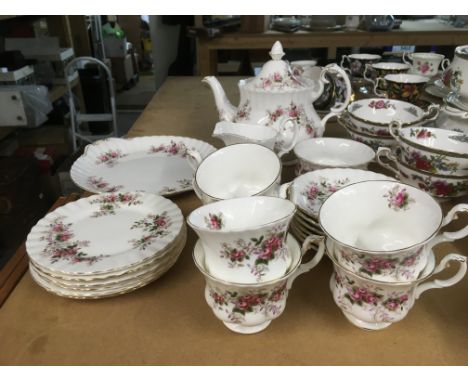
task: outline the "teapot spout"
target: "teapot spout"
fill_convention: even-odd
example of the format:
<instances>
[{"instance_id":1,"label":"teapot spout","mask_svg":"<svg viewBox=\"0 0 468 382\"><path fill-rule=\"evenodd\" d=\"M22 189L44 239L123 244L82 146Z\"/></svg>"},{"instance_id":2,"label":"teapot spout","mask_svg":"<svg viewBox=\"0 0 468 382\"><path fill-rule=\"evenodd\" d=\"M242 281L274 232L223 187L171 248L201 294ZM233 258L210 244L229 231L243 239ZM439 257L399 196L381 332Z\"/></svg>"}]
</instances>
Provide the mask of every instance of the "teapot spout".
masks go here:
<instances>
[{"instance_id":1,"label":"teapot spout","mask_svg":"<svg viewBox=\"0 0 468 382\"><path fill-rule=\"evenodd\" d=\"M213 93L217 109L218 109L219 117L220 121L224 121L233 122L236 115L237 109L231 104L226 95L224 90L218 80L213 76L207 76L201 81L204 83L209 85Z\"/></svg>"}]
</instances>

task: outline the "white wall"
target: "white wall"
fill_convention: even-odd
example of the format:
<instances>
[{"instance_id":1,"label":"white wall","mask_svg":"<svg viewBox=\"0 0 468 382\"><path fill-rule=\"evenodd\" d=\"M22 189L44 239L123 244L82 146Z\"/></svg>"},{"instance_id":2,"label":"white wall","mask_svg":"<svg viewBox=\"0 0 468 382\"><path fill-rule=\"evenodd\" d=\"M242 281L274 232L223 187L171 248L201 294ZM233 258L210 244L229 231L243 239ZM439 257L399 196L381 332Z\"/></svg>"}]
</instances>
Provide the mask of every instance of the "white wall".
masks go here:
<instances>
[{"instance_id":1,"label":"white wall","mask_svg":"<svg viewBox=\"0 0 468 382\"><path fill-rule=\"evenodd\" d=\"M150 16L150 29L152 44L152 55L154 66L156 90L158 90L167 77L168 68L176 58L177 55L178 41L180 30L180 26L166 25L162 23L162 16Z\"/></svg>"}]
</instances>

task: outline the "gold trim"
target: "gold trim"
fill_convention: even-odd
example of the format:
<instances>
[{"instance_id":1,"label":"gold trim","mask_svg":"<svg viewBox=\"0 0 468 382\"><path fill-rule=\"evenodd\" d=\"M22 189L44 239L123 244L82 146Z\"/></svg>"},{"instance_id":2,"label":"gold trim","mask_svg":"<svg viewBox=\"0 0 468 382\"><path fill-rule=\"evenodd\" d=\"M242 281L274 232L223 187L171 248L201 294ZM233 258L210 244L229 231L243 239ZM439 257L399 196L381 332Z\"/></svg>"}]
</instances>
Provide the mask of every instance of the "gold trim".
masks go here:
<instances>
[{"instance_id":1,"label":"gold trim","mask_svg":"<svg viewBox=\"0 0 468 382\"><path fill-rule=\"evenodd\" d=\"M378 126L384 126L388 127L391 122L387 123L382 123L370 121L363 118L357 116L353 114L353 112L349 110L351 103L347 108L346 110L350 116L351 117L356 119L362 122L367 123ZM419 108L423 113L422 117L420 119L410 123L404 122L406 123L402 123L402 126L406 127L407 126L411 126L422 121L426 119L426 117L424 114L424 110L418 106L413 104L408 103L409 104L410 105L414 107ZM392 101L398 101L407 103L408 102L403 101L399 100L389 100ZM355 101L358 102L360 101Z\"/></svg>"}]
</instances>

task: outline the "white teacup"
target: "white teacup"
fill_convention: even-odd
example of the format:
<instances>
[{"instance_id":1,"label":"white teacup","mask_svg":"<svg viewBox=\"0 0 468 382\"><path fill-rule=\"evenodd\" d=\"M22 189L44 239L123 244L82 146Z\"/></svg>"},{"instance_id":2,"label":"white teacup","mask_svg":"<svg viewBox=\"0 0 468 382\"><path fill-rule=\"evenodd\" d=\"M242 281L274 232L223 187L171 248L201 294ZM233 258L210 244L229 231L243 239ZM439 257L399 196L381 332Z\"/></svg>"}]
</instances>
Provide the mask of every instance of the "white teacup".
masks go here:
<instances>
[{"instance_id":1,"label":"white teacup","mask_svg":"<svg viewBox=\"0 0 468 382\"><path fill-rule=\"evenodd\" d=\"M332 194L323 204L319 213L319 219L322 230L333 241L334 253L340 265L359 275L381 281L414 281L426 265L428 256L432 248L440 243L453 241L468 236L468 225L456 232L439 232L441 228L449 224L459 212L468 212L468 204L459 204L452 208L444 218L438 202L428 194L415 187L403 183L384 180L377 180L357 183L344 187Z\"/></svg>"},{"instance_id":2,"label":"white teacup","mask_svg":"<svg viewBox=\"0 0 468 382\"><path fill-rule=\"evenodd\" d=\"M261 196L254 196L245 198L230 199L209 204L196 209L188 216L187 221L199 236L205 252L205 264L207 269L213 276L226 281L241 283L255 283L269 281L283 276L288 270L291 264L291 255L285 245L286 236L289 224L296 210L295 205L290 201L275 197Z\"/></svg>"},{"instance_id":3,"label":"white teacup","mask_svg":"<svg viewBox=\"0 0 468 382\"><path fill-rule=\"evenodd\" d=\"M403 61L408 64L412 64L412 73L422 75L428 77L432 77L438 74L439 67L441 66L443 71L447 68L450 62L444 55L435 53L406 53L406 51L403 55Z\"/></svg>"},{"instance_id":4,"label":"white teacup","mask_svg":"<svg viewBox=\"0 0 468 382\"><path fill-rule=\"evenodd\" d=\"M194 190L197 195L204 204L216 201L256 195L262 195L277 196L281 177L282 166L279 157L271 150L261 145L249 143L226 146L216 151L202 160L201 156L195 151L187 150L187 159L196 170L193 182Z\"/></svg>"},{"instance_id":5,"label":"white teacup","mask_svg":"<svg viewBox=\"0 0 468 382\"><path fill-rule=\"evenodd\" d=\"M330 288L335 302L349 321L357 327L368 330L378 330L383 329L405 318L416 301L422 293L430 289L447 287L456 284L465 276L467 269L466 257L458 254L449 254L443 258L439 265L435 266L434 256L432 253L429 261L421 276L410 282L381 282L365 278L350 271L345 268L333 258L334 270L330 280ZM450 261L458 262L460 266L456 274L445 280L436 279L428 282L430 277L439 273L449 266Z\"/></svg>"},{"instance_id":6,"label":"white teacup","mask_svg":"<svg viewBox=\"0 0 468 382\"><path fill-rule=\"evenodd\" d=\"M262 331L270 324L272 320L280 316L285 309L288 293L292 286L294 280L301 274L307 272L316 266L324 255L324 238L320 236L308 236L300 249L298 242L292 236L288 234L287 246L292 258L291 266L286 274L268 282L252 284L231 283L213 276L206 266L206 256L200 240L196 243L193 254L194 261L197 267L204 276L206 281L205 292L205 299L215 315L219 319L232 331L242 334L250 334ZM309 262L301 264L302 257L312 245L317 242L321 243L315 255Z\"/></svg>"}]
</instances>

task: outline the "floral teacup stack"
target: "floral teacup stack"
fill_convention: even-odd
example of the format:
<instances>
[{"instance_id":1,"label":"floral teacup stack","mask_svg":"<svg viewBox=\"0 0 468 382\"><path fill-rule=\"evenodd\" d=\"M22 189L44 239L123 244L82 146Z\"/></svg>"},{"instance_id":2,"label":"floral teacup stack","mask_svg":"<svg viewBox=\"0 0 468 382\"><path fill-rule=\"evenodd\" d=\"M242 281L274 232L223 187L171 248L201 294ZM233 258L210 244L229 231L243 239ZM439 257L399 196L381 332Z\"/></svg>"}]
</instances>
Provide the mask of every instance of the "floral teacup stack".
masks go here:
<instances>
[{"instance_id":1,"label":"floral teacup stack","mask_svg":"<svg viewBox=\"0 0 468 382\"><path fill-rule=\"evenodd\" d=\"M333 193L323 204L320 210L319 220L327 239L327 252L334 265L334 270L330 282L330 288L335 302L349 321L360 328L372 330L382 329L404 318L422 293L429 289L451 286L462 279L467 270L466 257L456 254L448 254L437 266L432 248L438 244L462 238L468 235L468 225L458 231L438 233L440 229L451 222L458 212L468 212L468 204L458 204L444 217L438 203L428 194L414 187L397 182L385 180L375 180L352 184ZM449 279L428 281L427 279L443 270L450 261L455 261L461 264L456 274Z\"/></svg>"},{"instance_id":2,"label":"floral teacup stack","mask_svg":"<svg viewBox=\"0 0 468 382\"><path fill-rule=\"evenodd\" d=\"M301 248L295 239L287 233L289 223L297 208L290 201L268 196L254 196L220 201L205 205L195 210L188 216L187 221L200 238L194 249L194 262L206 279L205 298L215 315L232 331L245 334L258 332L266 328L274 318L278 317L284 310L287 296L294 279L300 274L312 269L320 260L324 252L323 236L308 236ZM314 244L320 243L317 253L309 262L301 264L302 255Z\"/></svg>"}]
</instances>

